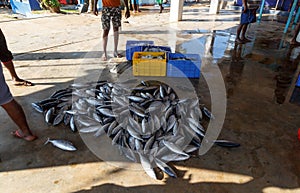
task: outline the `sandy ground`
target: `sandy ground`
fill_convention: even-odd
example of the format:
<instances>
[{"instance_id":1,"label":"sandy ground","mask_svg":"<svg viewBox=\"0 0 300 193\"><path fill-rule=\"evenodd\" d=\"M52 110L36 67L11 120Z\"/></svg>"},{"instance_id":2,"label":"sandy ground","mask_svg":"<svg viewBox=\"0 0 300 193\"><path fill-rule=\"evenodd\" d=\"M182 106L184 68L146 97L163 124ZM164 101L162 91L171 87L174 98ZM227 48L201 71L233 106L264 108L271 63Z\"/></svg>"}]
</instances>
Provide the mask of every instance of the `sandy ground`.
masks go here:
<instances>
[{"instance_id":1,"label":"sandy ground","mask_svg":"<svg viewBox=\"0 0 300 193\"><path fill-rule=\"evenodd\" d=\"M222 99L225 108L215 110L215 115L221 117L222 112L226 112L223 126L219 138L231 140L241 143L241 147L231 149L214 146L205 154L198 157L193 157L186 161L172 163L177 169L178 178L174 179L166 176L161 180L153 180L140 168L139 164L120 163L110 160L104 161L94 154L78 133L73 133L69 128L62 125L54 127L45 123L43 115L32 109L31 103L47 98L56 90L65 88L78 79L87 81L100 79L117 80L122 74L111 73L108 71L118 64L126 62L125 58L111 59L107 62L100 61L101 54L101 29L100 18L89 14L51 14L43 15L39 18L23 18L4 9L0 10L0 26L6 37L10 50L14 53L16 69L20 76L35 83L35 87L17 87L12 85L8 72L4 69L7 82L15 98L24 107L30 127L40 139L30 143L13 138L9 133L16 128L2 108L0 112L0 125L1 129L0 142L0 192L10 193L29 192L49 192L53 193L74 192L181 192L189 193L204 192L242 192L249 193L300 192L299 183L300 142L297 138L297 130L300 126L300 107L287 101L293 89L293 84L283 90L286 101L280 105L276 101L277 75L287 75L294 80L299 69L298 59L293 64L286 54L290 47L288 42L292 34L290 29L286 36L282 36L284 25L283 19L279 16L265 16L261 24L252 24L248 34L254 38L252 42L235 49L234 41L239 15L237 11L223 10L217 15L209 15L207 5L184 6L183 21L170 24L168 8L160 15L157 8L148 7L143 9L141 13L133 15L122 25L119 48L125 54L126 40L152 40L158 45L170 46L173 52L198 53L202 58L201 78L191 80L198 96L210 109L218 96L227 96ZM76 152L66 152L49 145L43 145L48 137L72 141L78 149ZM224 85L216 88L225 89L225 93L211 92L216 90L212 81L221 77ZM112 55L113 37L110 33L108 49ZM132 166L136 169L125 169Z\"/></svg>"}]
</instances>

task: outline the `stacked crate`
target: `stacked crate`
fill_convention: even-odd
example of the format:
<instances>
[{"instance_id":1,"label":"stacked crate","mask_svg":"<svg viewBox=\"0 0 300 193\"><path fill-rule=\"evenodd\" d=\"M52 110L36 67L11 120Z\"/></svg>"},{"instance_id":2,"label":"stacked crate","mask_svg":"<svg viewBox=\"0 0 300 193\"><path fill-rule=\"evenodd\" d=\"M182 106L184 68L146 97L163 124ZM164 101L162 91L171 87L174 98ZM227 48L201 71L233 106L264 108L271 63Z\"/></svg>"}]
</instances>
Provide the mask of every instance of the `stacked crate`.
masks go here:
<instances>
[{"instance_id":1,"label":"stacked crate","mask_svg":"<svg viewBox=\"0 0 300 193\"><path fill-rule=\"evenodd\" d=\"M129 61L131 61L133 56L134 52L139 52L143 51L143 46L154 45L154 41L140 41L132 40L128 40L126 44L126 59Z\"/></svg>"},{"instance_id":2,"label":"stacked crate","mask_svg":"<svg viewBox=\"0 0 300 193\"><path fill-rule=\"evenodd\" d=\"M170 47L153 45L153 41L127 41L126 48L126 56L127 60L132 61L133 69L133 75L136 76L166 76L166 72L167 58L168 54L167 53L171 52L171 48Z\"/></svg>"},{"instance_id":3,"label":"stacked crate","mask_svg":"<svg viewBox=\"0 0 300 193\"><path fill-rule=\"evenodd\" d=\"M166 76L166 53L164 52L135 52L133 58L133 75L136 76Z\"/></svg>"},{"instance_id":4,"label":"stacked crate","mask_svg":"<svg viewBox=\"0 0 300 193\"><path fill-rule=\"evenodd\" d=\"M199 55L197 54L189 54L173 53L169 53L168 57L167 66L167 76L170 77L182 77L195 78L199 78L200 76L201 60Z\"/></svg>"},{"instance_id":5,"label":"stacked crate","mask_svg":"<svg viewBox=\"0 0 300 193\"><path fill-rule=\"evenodd\" d=\"M126 57L128 61L132 61L133 69L133 76L160 76L177 77L198 78L200 77L201 59L198 54L191 54L171 53L171 48L164 46L156 46L153 41L135 41L131 40L127 41L126 48Z\"/></svg>"}]
</instances>

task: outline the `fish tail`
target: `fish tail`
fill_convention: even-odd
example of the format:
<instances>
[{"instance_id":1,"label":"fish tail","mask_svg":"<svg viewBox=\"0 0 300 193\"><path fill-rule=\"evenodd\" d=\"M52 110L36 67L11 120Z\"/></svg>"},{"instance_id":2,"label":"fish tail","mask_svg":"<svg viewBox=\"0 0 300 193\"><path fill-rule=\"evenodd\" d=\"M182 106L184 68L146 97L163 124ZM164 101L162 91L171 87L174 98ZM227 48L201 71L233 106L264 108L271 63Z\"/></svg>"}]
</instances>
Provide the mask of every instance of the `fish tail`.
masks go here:
<instances>
[{"instance_id":1,"label":"fish tail","mask_svg":"<svg viewBox=\"0 0 300 193\"><path fill-rule=\"evenodd\" d=\"M48 142L49 144L50 138L48 137L47 141L43 144L46 145Z\"/></svg>"}]
</instances>

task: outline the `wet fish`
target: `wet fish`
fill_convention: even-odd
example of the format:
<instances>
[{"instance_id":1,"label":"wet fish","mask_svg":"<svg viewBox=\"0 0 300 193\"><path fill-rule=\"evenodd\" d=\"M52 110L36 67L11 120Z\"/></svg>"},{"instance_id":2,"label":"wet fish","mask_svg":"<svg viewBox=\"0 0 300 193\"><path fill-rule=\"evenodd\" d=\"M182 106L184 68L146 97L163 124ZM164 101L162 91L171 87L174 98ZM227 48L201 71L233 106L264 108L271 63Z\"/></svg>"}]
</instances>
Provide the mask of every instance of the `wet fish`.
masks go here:
<instances>
[{"instance_id":1,"label":"wet fish","mask_svg":"<svg viewBox=\"0 0 300 193\"><path fill-rule=\"evenodd\" d=\"M55 107L51 107L50 110L49 108L45 114L45 122L48 123L52 123L55 116Z\"/></svg>"},{"instance_id":2,"label":"wet fish","mask_svg":"<svg viewBox=\"0 0 300 193\"><path fill-rule=\"evenodd\" d=\"M44 143L45 145L50 142L50 143L54 144L52 145L66 151L75 151L78 149L69 141L64 140L56 139L51 140L49 137L45 143Z\"/></svg>"},{"instance_id":3,"label":"wet fish","mask_svg":"<svg viewBox=\"0 0 300 193\"><path fill-rule=\"evenodd\" d=\"M205 107L201 107L203 108L201 109L206 116L210 119L215 119L214 115Z\"/></svg>"},{"instance_id":4,"label":"wet fish","mask_svg":"<svg viewBox=\"0 0 300 193\"><path fill-rule=\"evenodd\" d=\"M108 128L109 127L111 123L106 123L106 124L100 127L94 135L96 137L98 137L106 133Z\"/></svg>"},{"instance_id":5,"label":"wet fish","mask_svg":"<svg viewBox=\"0 0 300 193\"><path fill-rule=\"evenodd\" d=\"M241 145L238 143L226 140L214 140L214 143L219 146L224 147L232 148L234 147L238 147Z\"/></svg>"},{"instance_id":6,"label":"wet fish","mask_svg":"<svg viewBox=\"0 0 300 193\"><path fill-rule=\"evenodd\" d=\"M205 130L202 123L203 114L211 119L215 118L203 105L199 105L199 98L179 98L173 88L166 84L156 81L142 81L134 80L131 84L137 83L138 85L132 88L126 83L116 83L105 81L100 81L89 83L77 83L71 84L69 88L60 90L52 94L50 99L46 99L32 103L32 107L39 112L44 112L45 120L47 115L47 122L52 123L56 125L62 122L70 127L73 132L77 131L77 125L80 133L89 133L96 137L105 134L111 139L111 145L115 145L119 150L121 155L135 162L139 161L147 174L151 177L157 179L154 168L158 168L171 177L177 177L176 171L166 163L169 162L186 160L190 158L190 154L200 148L203 139L205 135ZM237 147L241 144L225 140L215 140L214 143L219 146L226 147ZM61 144L66 144L61 141L57 141ZM66 148L64 145L60 148ZM186 87L183 91L187 91Z\"/></svg>"},{"instance_id":7,"label":"wet fish","mask_svg":"<svg viewBox=\"0 0 300 193\"><path fill-rule=\"evenodd\" d=\"M154 159L157 166L165 173L174 178L177 178L177 175L172 168L162 161L157 158Z\"/></svg>"},{"instance_id":8,"label":"wet fish","mask_svg":"<svg viewBox=\"0 0 300 193\"><path fill-rule=\"evenodd\" d=\"M102 126L99 124L97 125L87 126L83 128L82 128L78 131L81 133L90 133L95 132Z\"/></svg>"},{"instance_id":9,"label":"wet fish","mask_svg":"<svg viewBox=\"0 0 300 193\"><path fill-rule=\"evenodd\" d=\"M151 178L156 179L157 179L155 172L152 166L151 165L150 160L146 157L139 153L140 154L138 154L140 158L141 164L144 170Z\"/></svg>"},{"instance_id":10,"label":"wet fish","mask_svg":"<svg viewBox=\"0 0 300 193\"><path fill-rule=\"evenodd\" d=\"M38 103L31 103L32 107L37 111L41 113L43 113L44 110L43 109Z\"/></svg>"},{"instance_id":11,"label":"wet fish","mask_svg":"<svg viewBox=\"0 0 300 193\"><path fill-rule=\"evenodd\" d=\"M175 143L164 140L162 140L163 144L169 149L175 153L180 154L186 156L188 156L188 154L186 154L181 148L180 150L180 146L179 148Z\"/></svg>"},{"instance_id":12,"label":"wet fish","mask_svg":"<svg viewBox=\"0 0 300 193\"><path fill-rule=\"evenodd\" d=\"M98 111L102 114L109 117L116 117L116 116L113 112L113 111L107 108L97 108Z\"/></svg>"},{"instance_id":13,"label":"wet fish","mask_svg":"<svg viewBox=\"0 0 300 193\"><path fill-rule=\"evenodd\" d=\"M73 132L76 132L77 130L77 128L75 124L74 116L71 116L70 121L70 127Z\"/></svg>"}]
</instances>

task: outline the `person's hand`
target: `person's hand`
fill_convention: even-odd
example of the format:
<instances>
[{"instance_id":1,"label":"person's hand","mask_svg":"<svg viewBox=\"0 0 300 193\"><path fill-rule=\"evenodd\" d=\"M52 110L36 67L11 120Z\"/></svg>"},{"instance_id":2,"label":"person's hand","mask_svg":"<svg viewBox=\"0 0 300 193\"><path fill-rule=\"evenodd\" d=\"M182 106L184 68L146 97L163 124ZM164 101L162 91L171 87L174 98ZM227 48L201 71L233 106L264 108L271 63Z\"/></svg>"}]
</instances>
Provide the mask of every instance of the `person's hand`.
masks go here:
<instances>
[{"instance_id":1,"label":"person's hand","mask_svg":"<svg viewBox=\"0 0 300 193\"><path fill-rule=\"evenodd\" d=\"M96 9L93 11L94 15L98 16L98 10Z\"/></svg>"},{"instance_id":2,"label":"person's hand","mask_svg":"<svg viewBox=\"0 0 300 193\"><path fill-rule=\"evenodd\" d=\"M247 13L248 9L248 7L244 7L243 13Z\"/></svg>"},{"instance_id":3,"label":"person's hand","mask_svg":"<svg viewBox=\"0 0 300 193\"><path fill-rule=\"evenodd\" d=\"M126 9L125 16L126 19L130 17L130 10L128 9Z\"/></svg>"}]
</instances>

